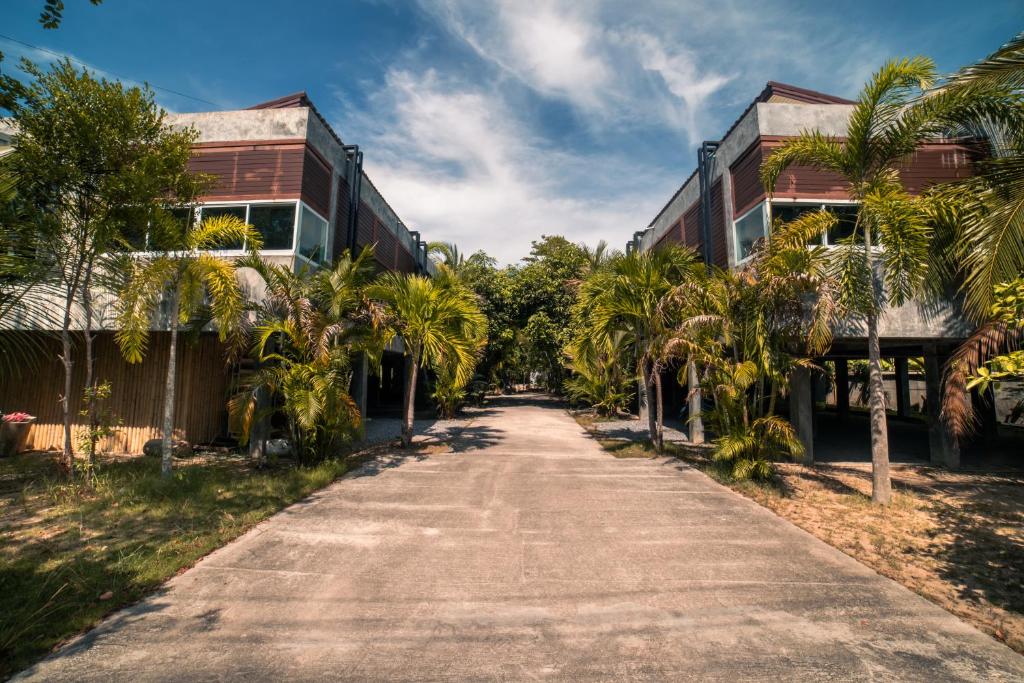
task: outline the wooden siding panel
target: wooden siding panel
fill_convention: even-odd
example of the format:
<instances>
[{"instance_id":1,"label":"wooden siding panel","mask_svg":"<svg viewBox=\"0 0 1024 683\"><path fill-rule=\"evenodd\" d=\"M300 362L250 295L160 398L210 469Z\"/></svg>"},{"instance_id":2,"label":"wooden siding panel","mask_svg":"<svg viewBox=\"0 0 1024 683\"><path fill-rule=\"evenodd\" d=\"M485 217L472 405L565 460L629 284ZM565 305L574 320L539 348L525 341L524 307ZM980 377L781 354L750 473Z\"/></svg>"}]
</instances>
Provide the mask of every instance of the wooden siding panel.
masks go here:
<instances>
[{"instance_id":1,"label":"wooden siding panel","mask_svg":"<svg viewBox=\"0 0 1024 683\"><path fill-rule=\"evenodd\" d=\"M189 162L189 170L214 176L213 185L203 199L209 201L255 198L262 199L295 198L300 197L302 186L304 148L301 144L261 145L197 148Z\"/></svg>"},{"instance_id":2,"label":"wooden siding panel","mask_svg":"<svg viewBox=\"0 0 1024 683\"><path fill-rule=\"evenodd\" d=\"M654 246L655 249L668 244L681 244L684 242L683 237L682 218L668 229L656 243Z\"/></svg>"},{"instance_id":3,"label":"wooden siding panel","mask_svg":"<svg viewBox=\"0 0 1024 683\"><path fill-rule=\"evenodd\" d=\"M334 220L334 247L332 256L332 260L337 260L344 250L348 248L347 239L348 241L348 214L350 202L349 199L349 189L347 181L344 177L340 177L338 186Z\"/></svg>"},{"instance_id":4,"label":"wooden siding panel","mask_svg":"<svg viewBox=\"0 0 1024 683\"><path fill-rule=\"evenodd\" d=\"M328 217L330 213L331 183L332 169L317 157L311 148L307 147L304 151L301 190L301 198L314 210L324 217Z\"/></svg>"},{"instance_id":5,"label":"wooden siding panel","mask_svg":"<svg viewBox=\"0 0 1024 683\"><path fill-rule=\"evenodd\" d=\"M702 248L701 209L701 205L698 198L683 215L683 240L686 245L696 250L700 253Z\"/></svg>"},{"instance_id":6,"label":"wooden siding panel","mask_svg":"<svg viewBox=\"0 0 1024 683\"><path fill-rule=\"evenodd\" d=\"M357 245L362 246L374 245L375 237L374 231L376 220L376 216L370 208L365 202L360 201L357 225Z\"/></svg>"},{"instance_id":7,"label":"wooden siding panel","mask_svg":"<svg viewBox=\"0 0 1024 683\"><path fill-rule=\"evenodd\" d=\"M711 185L711 226L710 238L712 243L711 256L714 265L724 268L728 267L728 248L726 232L724 206L724 191L722 179L720 178Z\"/></svg>"},{"instance_id":8,"label":"wooden siding panel","mask_svg":"<svg viewBox=\"0 0 1024 683\"><path fill-rule=\"evenodd\" d=\"M973 146L954 143L932 143L921 146L899 169L902 183L910 194L919 194L932 185L950 182L966 178L974 174L974 163L981 155L981 150Z\"/></svg>"},{"instance_id":9,"label":"wooden siding panel","mask_svg":"<svg viewBox=\"0 0 1024 683\"><path fill-rule=\"evenodd\" d=\"M733 191L734 215L740 216L766 197L759 175L761 165L764 158L764 148L761 142L757 141L730 167Z\"/></svg>"},{"instance_id":10,"label":"wooden siding panel","mask_svg":"<svg viewBox=\"0 0 1024 683\"><path fill-rule=\"evenodd\" d=\"M414 273L416 270L416 263L412 254L402 246L398 245L398 254L396 266L398 271L406 273Z\"/></svg>"},{"instance_id":11,"label":"wooden siding panel","mask_svg":"<svg viewBox=\"0 0 1024 683\"><path fill-rule=\"evenodd\" d=\"M123 360L111 333L98 333L95 345L96 372L99 381L111 381L112 393L108 406L124 424L115 435L101 444L105 451L139 453L147 440L161 437L164 386L169 346L169 332L152 333L148 352L142 363L132 365ZM208 442L224 434L226 425L226 404L231 376L225 364L224 349L215 334L203 334L195 344L179 339L178 380L175 404L176 432L194 444ZM0 387L0 405L6 411L21 410L38 417L29 432L28 445L35 449L63 448L63 426L59 395L63 386L63 367L57 359L59 340L45 340L46 345L53 347L30 377L4 381ZM71 409L77 420L84 383L84 351L80 343L76 346Z\"/></svg>"}]
</instances>

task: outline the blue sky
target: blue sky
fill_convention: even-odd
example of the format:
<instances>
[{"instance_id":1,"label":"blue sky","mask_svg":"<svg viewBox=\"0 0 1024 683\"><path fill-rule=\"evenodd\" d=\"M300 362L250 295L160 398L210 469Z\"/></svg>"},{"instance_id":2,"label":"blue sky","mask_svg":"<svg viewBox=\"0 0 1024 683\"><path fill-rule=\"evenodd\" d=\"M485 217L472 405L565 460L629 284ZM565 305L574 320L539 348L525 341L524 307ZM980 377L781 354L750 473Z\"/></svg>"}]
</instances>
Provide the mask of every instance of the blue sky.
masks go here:
<instances>
[{"instance_id":1,"label":"blue sky","mask_svg":"<svg viewBox=\"0 0 1024 683\"><path fill-rule=\"evenodd\" d=\"M819 2L780 0L356 0L329 2L302 0L192 1L107 0L97 8L82 0L67 0L63 27L47 32L36 22L42 0L15 0L5 4L0 34L74 57L124 80L144 81L205 100L200 102L157 89L160 104L175 112L239 108L305 89L344 140L364 146L367 172L405 222L429 239L455 240L466 253L483 248L506 263L519 259L540 234L560 234L589 244L604 238L618 248L649 221L694 166L698 141L719 136L770 79L853 97L873 69L889 57L926 54L945 72L986 55L1024 27L1024 4L1020 0ZM0 38L7 72L21 55L43 62L53 57Z\"/></svg>"}]
</instances>

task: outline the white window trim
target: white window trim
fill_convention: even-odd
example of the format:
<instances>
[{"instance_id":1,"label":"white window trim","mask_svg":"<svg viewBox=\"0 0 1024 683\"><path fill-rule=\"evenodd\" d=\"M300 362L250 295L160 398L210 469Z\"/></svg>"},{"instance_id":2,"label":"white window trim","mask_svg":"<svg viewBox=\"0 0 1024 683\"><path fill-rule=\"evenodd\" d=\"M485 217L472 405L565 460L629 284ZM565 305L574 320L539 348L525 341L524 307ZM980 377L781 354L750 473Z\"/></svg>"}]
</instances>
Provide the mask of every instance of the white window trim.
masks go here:
<instances>
[{"instance_id":1,"label":"white window trim","mask_svg":"<svg viewBox=\"0 0 1024 683\"><path fill-rule=\"evenodd\" d=\"M739 242L736 227L739 222L759 209L762 213L762 220L763 234L762 239L767 238L770 230L770 216L768 208L769 201L765 199L733 220L732 225L732 232L734 251L735 265L740 266L746 264L752 257L751 253L741 259L738 254Z\"/></svg>"},{"instance_id":2,"label":"white window trim","mask_svg":"<svg viewBox=\"0 0 1024 683\"><path fill-rule=\"evenodd\" d=\"M770 232L773 219L771 211L771 206L775 204L793 206L804 206L817 207L820 211L828 206L842 205L853 206L859 206L861 202L849 199L830 199L826 200L820 199L780 198L774 198L769 200L765 200L765 206L767 207L766 224L766 232ZM828 240L827 235L822 235L822 244L814 246L822 246L826 248L833 248L838 245L827 244Z\"/></svg>"},{"instance_id":3,"label":"white window trim","mask_svg":"<svg viewBox=\"0 0 1024 683\"><path fill-rule=\"evenodd\" d=\"M327 242L330 236L330 221L326 218L320 215L317 211L301 200L297 200L297 206L293 238L294 251L288 253L293 253L297 258L301 258L304 262L318 267L322 267L331 262L326 251L328 246ZM323 239L324 243L322 247L324 251L322 262L316 262L301 254L299 244L301 217L303 208L307 208L315 216L324 222L324 230Z\"/></svg>"},{"instance_id":4,"label":"white window trim","mask_svg":"<svg viewBox=\"0 0 1024 683\"><path fill-rule=\"evenodd\" d=\"M308 206L300 200L237 200L233 201L219 201L197 204L196 220L201 221L203 208L215 208L237 206L246 206L244 221L249 224L249 211L251 205L270 205L295 206L296 210L293 220L292 242L293 246L291 249L260 249L259 254L269 256L290 256L298 253L298 229L302 206ZM248 252L243 244L243 249L216 249L208 251L229 256L241 256Z\"/></svg>"}]
</instances>

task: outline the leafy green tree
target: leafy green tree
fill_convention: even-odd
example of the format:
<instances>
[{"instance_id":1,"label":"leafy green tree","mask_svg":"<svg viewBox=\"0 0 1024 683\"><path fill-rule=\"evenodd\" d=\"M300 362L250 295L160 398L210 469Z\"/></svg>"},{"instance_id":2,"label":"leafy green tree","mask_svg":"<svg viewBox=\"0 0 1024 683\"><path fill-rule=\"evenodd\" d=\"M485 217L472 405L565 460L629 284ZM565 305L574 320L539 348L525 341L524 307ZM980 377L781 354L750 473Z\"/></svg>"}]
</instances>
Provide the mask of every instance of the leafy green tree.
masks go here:
<instances>
[{"instance_id":1,"label":"leafy green tree","mask_svg":"<svg viewBox=\"0 0 1024 683\"><path fill-rule=\"evenodd\" d=\"M939 276L936 280L961 292L968 318L979 327L954 354L947 368L943 400L943 415L959 436L971 432L975 423L974 408L967 389L987 390L986 373L993 373L1005 381L1011 378L1019 357L1024 329L1024 316L1006 316L1007 301L1024 275L1024 105L1021 100L1024 89L1024 32L985 59L960 70L944 85L949 91L969 95L978 89L1001 89L1010 94L1008 108L980 118L969 110L954 133L984 139L988 156L975 162L975 175L939 190L934 217L940 230L933 251Z\"/></svg>"},{"instance_id":2,"label":"leafy green tree","mask_svg":"<svg viewBox=\"0 0 1024 683\"><path fill-rule=\"evenodd\" d=\"M126 246L127 238L164 206L170 197L187 205L197 193L200 182L186 171L195 132L170 130L149 88L125 87L76 69L67 59L57 63L47 73L23 59L22 68L32 80L25 85L8 77L0 81L0 86L18 131L12 152L5 159L28 223L35 228L51 283L61 291L62 306L61 337L65 382L61 399L64 415L63 464L70 476L73 462L71 397L73 322L80 320L84 329L86 388L96 390L92 352L92 290L107 254Z\"/></svg>"},{"instance_id":3,"label":"leafy green tree","mask_svg":"<svg viewBox=\"0 0 1024 683\"><path fill-rule=\"evenodd\" d=\"M848 122L845 140L835 139L816 131L808 131L786 142L762 164L761 177L770 195L782 171L795 163L839 174L845 180L847 193L860 204L853 235L838 248L835 267L840 283L840 297L853 315L865 321L869 355L872 462L872 500L885 505L891 500L887 430L880 357L878 322L886 304L901 305L920 292L928 269L929 242L932 234L928 198L910 196L900 183L898 165L924 142L942 134L957 120L997 112L1006 95L993 89L974 88L969 92L941 91L921 97L935 80L934 64L925 57L890 61L874 74L861 93Z\"/></svg>"},{"instance_id":4,"label":"leafy green tree","mask_svg":"<svg viewBox=\"0 0 1024 683\"><path fill-rule=\"evenodd\" d=\"M124 286L118 294L118 330L115 337L126 359L131 363L141 362L147 349L150 329L154 315L165 301L170 338L162 426L162 475L170 478L172 471L173 439L179 325L198 322L198 326L210 320L217 326L221 341L228 341L241 327L246 305L236 278L235 262L210 252L227 245L245 242L250 250L256 251L261 243L260 235L250 226L234 216L219 216L206 219L197 224L165 214L162 220L153 222L154 231L151 236L153 252L128 257L127 274Z\"/></svg>"},{"instance_id":5,"label":"leafy green tree","mask_svg":"<svg viewBox=\"0 0 1024 683\"><path fill-rule=\"evenodd\" d=\"M238 262L237 267L249 267L259 273L266 285L264 295L255 305L256 325L250 333L250 347L259 366L229 401L229 415L244 444L257 437L254 428L278 409L284 414L290 439L300 463L310 463L335 454L355 439L361 425L361 416L350 394L352 356L364 352L378 360L384 347L383 309L368 297L367 288L374 275L373 248L367 247L354 259L346 250L329 269L294 271L287 266L268 264L254 253Z\"/></svg>"},{"instance_id":6,"label":"leafy green tree","mask_svg":"<svg viewBox=\"0 0 1024 683\"><path fill-rule=\"evenodd\" d=\"M402 443L405 448L411 445L413 437L416 385L418 372L424 366L449 375L455 383L463 385L471 379L479 350L485 339L486 320L472 291L453 278L436 281L422 276L399 273L386 273L369 289L370 295L384 304L388 313L387 335L402 339L408 359L402 427Z\"/></svg>"},{"instance_id":7,"label":"leafy green tree","mask_svg":"<svg viewBox=\"0 0 1024 683\"><path fill-rule=\"evenodd\" d=\"M44 0L44 6L40 13L39 22L45 29L56 29L61 25L63 18L64 4L63 0ZM100 5L103 0L88 0L95 6Z\"/></svg>"},{"instance_id":8,"label":"leafy green tree","mask_svg":"<svg viewBox=\"0 0 1024 683\"><path fill-rule=\"evenodd\" d=\"M611 345L614 335L623 332L636 361L636 367L647 396L649 437L656 451L661 452L663 445L663 416L661 374L668 359L666 346L673 321L669 310L662 302L677 286L703 272L703 267L692 250L675 245L651 251L637 251L618 256L606 267L584 280L579 290L580 299L577 310L587 312L581 322L581 334L591 336L602 346Z\"/></svg>"},{"instance_id":9,"label":"leafy green tree","mask_svg":"<svg viewBox=\"0 0 1024 683\"><path fill-rule=\"evenodd\" d=\"M776 413L777 399L795 368L811 369L811 359L825 352L831 343L833 325L840 315L835 280L828 272L827 249L806 246L811 237L835 227L837 217L825 211L807 214L788 224L775 224L770 239L758 242L744 268L735 272L715 270L708 277L694 278L678 286L666 299L665 306L679 323L671 332L667 345L669 355L682 357L705 370L701 383L706 395L713 398L714 406L705 417L714 435L714 459L727 463L734 478L769 478L774 471L773 459L801 456L803 449L791 425Z\"/></svg>"}]
</instances>

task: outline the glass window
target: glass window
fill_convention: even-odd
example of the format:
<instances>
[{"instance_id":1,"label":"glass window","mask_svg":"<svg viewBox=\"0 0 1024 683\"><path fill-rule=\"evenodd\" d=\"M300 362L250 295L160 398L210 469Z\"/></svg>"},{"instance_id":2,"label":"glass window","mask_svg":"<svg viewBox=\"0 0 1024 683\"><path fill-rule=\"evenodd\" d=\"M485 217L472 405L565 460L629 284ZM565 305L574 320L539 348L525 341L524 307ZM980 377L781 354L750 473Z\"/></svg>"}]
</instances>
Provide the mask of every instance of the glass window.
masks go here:
<instances>
[{"instance_id":1,"label":"glass window","mask_svg":"<svg viewBox=\"0 0 1024 683\"><path fill-rule=\"evenodd\" d=\"M245 222L246 218L246 205L239 206L203 206L201 209L201 220L219 216L234 216ZM240 250L244 247L240 241L233 243L225 243L219 248L227 250Z\"/></svg>"},{"instance_id":2,"label":"glass window","mask_svg":"<svg viewBox=\"0 0 1024 683\"><path fill-rule=\"evenodd\" d=\"M772 208L772 218L773 222L780 221L783 223L788 223L795 220L806 213L817 211L822 208L820 204L808 205L780 204L773 203ZM822 245L822 238L820 237L813 239L808 242L809 245Z\"/></svg>"},{"instance_id":3,"label":"glass window","mask_svg":"<svg viewBox=\"0 0 1024 683\"><path fill-rule=\"evenodd\" d=\"M760 204L735 222L734 229L736 256L737 262L744 260L749 256L756 243L765 237L764 205Z\"/></svg>"},{"instance_id":4,"label":"glass window","mask_svg":"<svg viewBox=\"0 0 1024 683\"><path fill-rule=\"evenodd\" d=\"M279 204L261 205L250 205L249 212L249 222L262 237L263 244L261 248L269 250L275 249L286 250L292 250L295 215L295 205L283 205Z\"/></svg>"},{"instance_id":5,"label":"glass window","mask_svg":"<svg viewBox=\"0 0 1024 683\"><path fill-rule=\"evenodd\" d=\"M842 240L846 239L853 235L859 208L855 205L831 205L826 208L836 215L838 222L828 233L827 240L829 245L836 245Z\"/></svg>"},{"instance_id":6,"label":"glass window","mask_svg":"<svg viewBox=\"0 0 1024 683\"><path fill-rule=\"evenodd\" d=\"M303 205L301 215L299 245L299 253L303 256L312 261L321 263L326 261L326 248L327 222L307 207Z\"/></svg>"}]
</instances>

